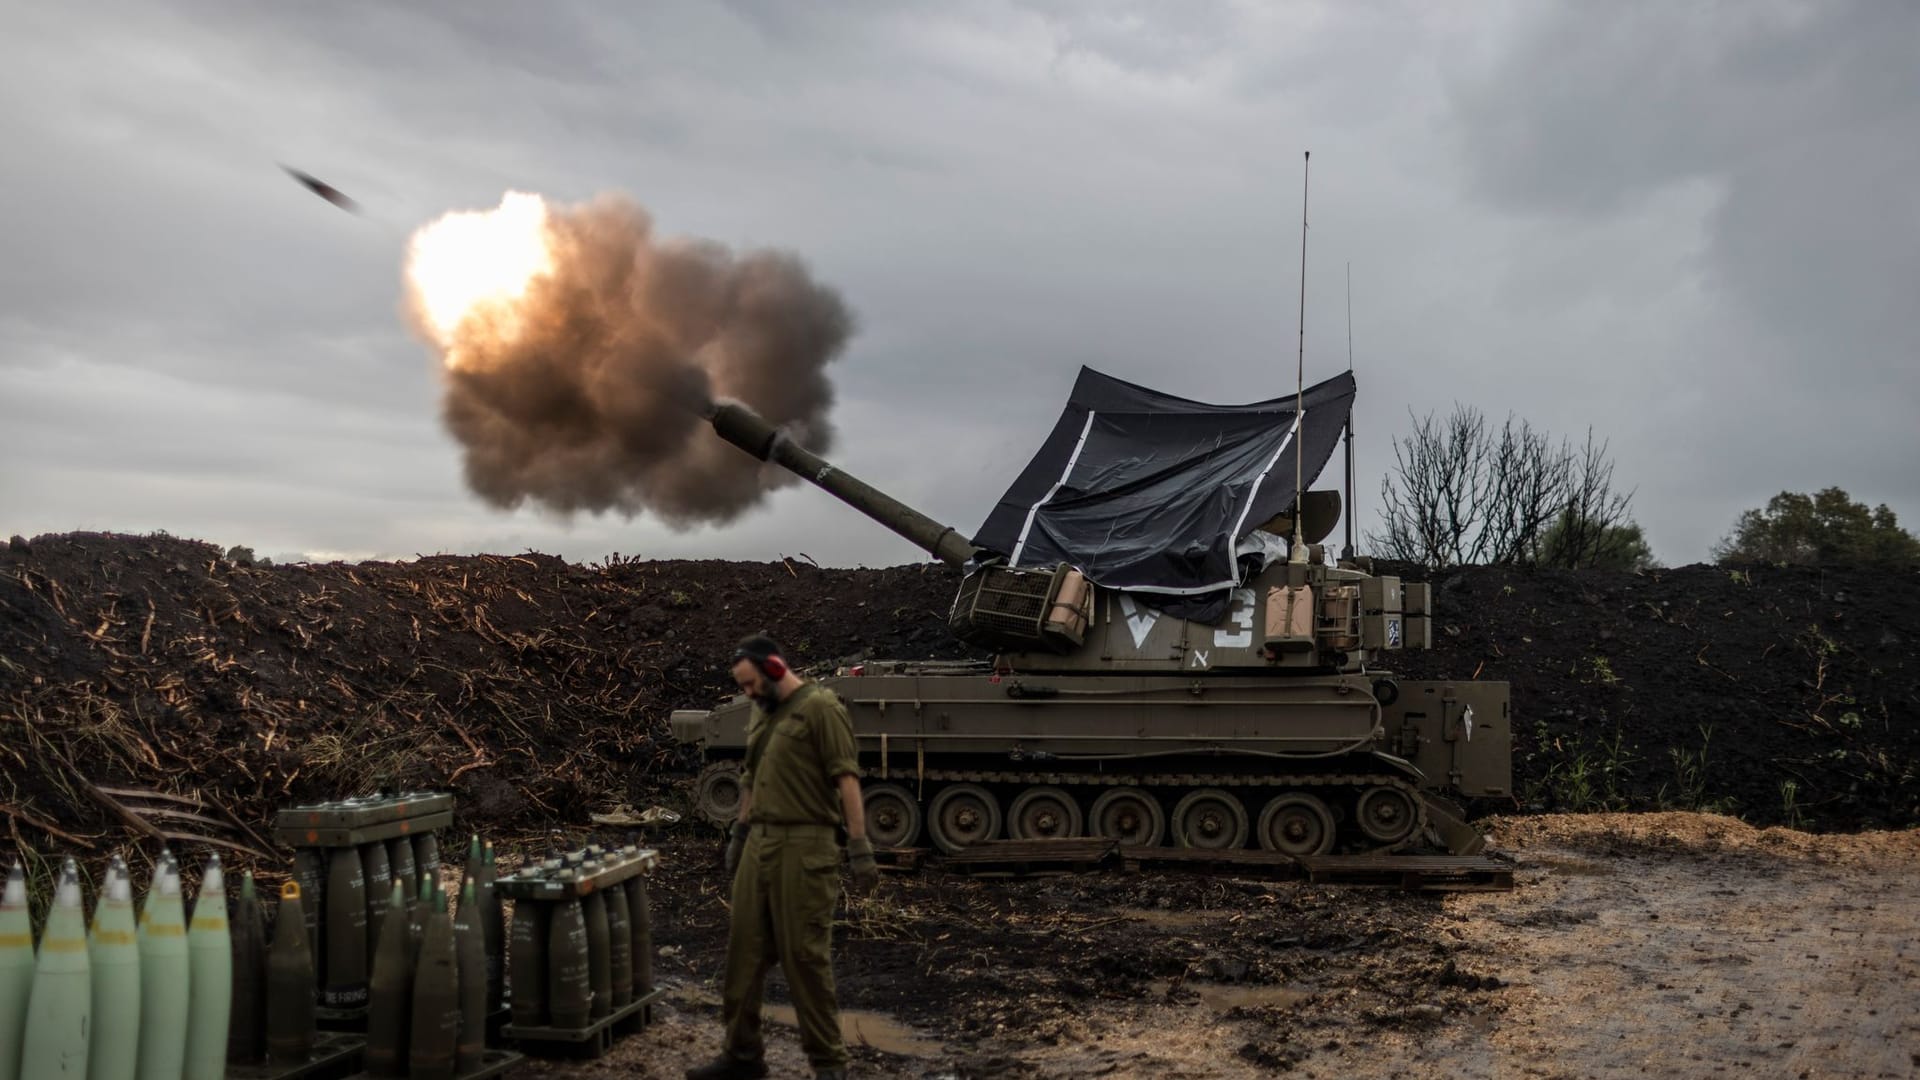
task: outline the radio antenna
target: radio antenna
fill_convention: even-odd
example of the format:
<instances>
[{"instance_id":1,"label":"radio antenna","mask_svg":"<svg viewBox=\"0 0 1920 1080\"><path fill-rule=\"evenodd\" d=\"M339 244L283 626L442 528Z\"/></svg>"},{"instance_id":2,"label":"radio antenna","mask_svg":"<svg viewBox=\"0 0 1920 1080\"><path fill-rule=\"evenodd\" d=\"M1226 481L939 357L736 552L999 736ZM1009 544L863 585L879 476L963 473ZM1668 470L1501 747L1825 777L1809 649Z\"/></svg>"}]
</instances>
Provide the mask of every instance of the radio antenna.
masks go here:
<instances>
[{"instance_id":1,"label":"radio antenna","mask_svg":"<svg viewBox=\"0 0 1920 1080\"><path fill-rule=\"evenodd\" d=\"M1342 557L1351 559L1355 554L1353 526L1355 509L1354 496L1354 462L1352 409L1350 405L1345 434L1345 543ZM1348 373L1352 374L1353 362L1351 261L1346 265Z\"/></svg>"},{"instance_id":2,"label":"radio antenna","mask_svg":"<svg viewBox=\"0 0 1920 1080\"><path fill-rule=\"evenodd\" d=\"M1297 361L1295 436L1296 472L1296 497L1292 508L1293 534L1288 561L1305 563L1306 555L1302 529L1304 476L1304 304L1306 269L1308 217L1308 190L1310 178L1310 150L1303 153L1303 185L1299 314L1299 331Z\"/></svg>"}]
</instances>

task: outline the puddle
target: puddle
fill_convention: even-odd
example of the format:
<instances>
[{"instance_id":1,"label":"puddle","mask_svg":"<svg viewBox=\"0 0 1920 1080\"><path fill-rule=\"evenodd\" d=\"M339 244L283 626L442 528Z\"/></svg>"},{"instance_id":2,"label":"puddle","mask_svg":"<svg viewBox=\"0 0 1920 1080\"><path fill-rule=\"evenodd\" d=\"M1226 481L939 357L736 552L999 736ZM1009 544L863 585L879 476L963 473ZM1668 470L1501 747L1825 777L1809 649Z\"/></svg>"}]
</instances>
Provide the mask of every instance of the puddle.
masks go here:
<instances>
[{"instance_id":1,"label":"puddle","mask_svg":"<svg viewBox=\"0 0 1920 1080\"><path fill-rule=\"evenodd\" d=\"M1176 999L1190 993L1213 1011L1226 1012L1236 1008L1287 1008L1313 997L1313 992L1302 988L1282 985L1223 984L1188 981L1180 986ZM1165 981L1155 984L1154 994L1163 1000L1171 983Z\"/></svg>"},{"instance_id":2,"label":"puddle","mask_svg":"<svg viewBox=\"0 0 1920 1080\"><path fill-rule=\"evenodd\" d=\"M906 1056L924 1057L938 1055L943 1049L941 1044L910 1027L884 1014L860 1010L842 1010L839 1015L843 1039L850 1046L864 1046L887 1053ZM765 1020L791 1027L798 1024L793 1006L769 1003L763 1006Z\"/></svg>"}]
</instances>

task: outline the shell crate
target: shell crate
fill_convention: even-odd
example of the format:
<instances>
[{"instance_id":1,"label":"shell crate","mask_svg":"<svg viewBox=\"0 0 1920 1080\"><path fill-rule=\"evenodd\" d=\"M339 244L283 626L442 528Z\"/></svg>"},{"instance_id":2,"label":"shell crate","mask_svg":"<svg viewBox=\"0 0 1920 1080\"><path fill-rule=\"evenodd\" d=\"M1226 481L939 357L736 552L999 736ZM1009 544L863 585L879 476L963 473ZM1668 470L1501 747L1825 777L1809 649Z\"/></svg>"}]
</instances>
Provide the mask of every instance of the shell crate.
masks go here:
<instances>
[{"instance_id":1,"label":"shell crate","mask_svg":"<svg viewBox=\"0 0 1920 1080\"><path fill-rule=\"evenodd\" d=\"M1048 570L990 566L976 568L964 578L950 615L950 625L957 636L974 643L994 648L1042 648L1063 652L1082 644L1089 619L1090 589L1085 576L1065 564Z\"/></svg>"}]
</instances>

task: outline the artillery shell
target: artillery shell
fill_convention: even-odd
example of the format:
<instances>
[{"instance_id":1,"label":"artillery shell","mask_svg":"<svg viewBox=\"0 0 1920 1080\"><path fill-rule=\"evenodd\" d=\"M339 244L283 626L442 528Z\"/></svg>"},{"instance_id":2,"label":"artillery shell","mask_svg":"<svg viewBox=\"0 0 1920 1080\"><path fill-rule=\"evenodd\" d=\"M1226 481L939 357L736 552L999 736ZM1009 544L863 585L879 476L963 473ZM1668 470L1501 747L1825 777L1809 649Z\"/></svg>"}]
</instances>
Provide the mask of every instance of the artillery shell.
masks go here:
<instances>
[{"instance_id":1,"label":"artillery shell","mask_svg":"<svg viewBox=\"0 0 1920 1080\"><path fill-rule=\"evenodd\" d=\"M405 1076L415 973L414 955L408 944L407 924L410 918L401 882L390 883L387 905L379 934L381 949L375 960L370 988L365 1067L370 1076Z\"/></svg>"},{"instance_id":2,"label":"artillery shell","mask_svg":"<svg viewBox=\"0 0 1920 1080\"><path fill-rule=\"evenodd\" d=\"M612 1008L619 1008L630 1004L633 998L633 981L631 925L625 888L616 885L604 893L609 940L608 951L611 972Z\"/></svg>"},{"instance_id":3,"label":"artillery shell","mask_svg":"<svg viewBox=\"0 0 1920 1080\"><path fill-rule=\"evenodd\" d=\"M458 985L456 943L443 892L439 893L427 918L416 972L412 1005L411 1044L408 1075L415 1080L453 1080L462 1018Z\"/></svg>"},{"instance_id":4,"label":"artillery shell","mask_svg":"<svg viewBox=\"0 0 1920 1080\"><path fill-rule=\"evenodd\" d=\"M432 832L415 835L412 839L415 870L420 877L438 880L441 863L440 853L437 838Z\"/></svg>"},{"instance_id":5,"label":"artillery shell","mask_svg":"<svg viewBox=\"0 0 1920 1080\"><path fill-rule=\"evenodd\" d=\"M222 867L217 853L209 856L186 937L190 968L187 1032L183 1080L223 1080L225 1069L233 983L232 950Z\"/></svg>"},{"instance_id":6,"label":"artillery shell","mask_svg":"<svg viewBox=\"0 0 1920 1080\"><path fill-rule=\"evenodd\" d=\"M480 837L474 833L471 838L462 872L461 887L461 895L463 899L467 885L471 884L478 889L483 858Z\"/></svg>"},{"instance_id":7,"label":"artillery shell","mask_svg":"<svg viewBox=\"0 0 1920 1080\"><path fill-rule=\"evenodd\" d=\"M327 873L327 859L324 851L312 848L296 849L293 877L300 889L301 908L305 918L305 937L308 945L310 960L318 986L323 975L324 957L321 951L325 924L321 917Z\"/></svg>"},{"instance_id":8,"label":"artillery shell","mask_svg":"<svg viewBox=\"0 0 1920 1080\"><path fill-rule=\"evenodd\" d=\"M184 1066L190 985L190 969L178 865L171 854L164 849L139 920L138 935L142 992L138 1080L179 1080Z\"/></svg>"},{"instance_id":9,"label":"artillery shell","mask_svg":"<svg viewBox=\"0 0 1920 1080\"><path fill-rule=\"evenodd\" d=\"M17 860L9 872L0 900L0 1080L19 1080L19 1061L33 979L35 960L34 945L24 872Z\"/></svg>"},{"instance_id":10,"label":"artillery shell","mask_svg":"<svg viewBox=\"0 0 1920 1080\"><path fill-rule=\"evenodd\" d=\"M367 999L367 918L364 869L358 848L344 847L330 850L324 915L326 940L325 981L320 1003L330 1008L349 1009L365 1006Z\"/></svg>"},{"instance_id":11,"label":"artillery shell","mask_svg":"<svg viewBox=\"0 0 1920 1080\"><path fill-rule=\"evenodd\" d=\"M485 944L488 968L488 1000L490 1009L502 1000L504 961L506 946L505 923L502 899L494 886L498 876L494 849L490 840L483 845L482 872L475 891L481 908L483 936Z\"/></svg>"},{"instance_id":12,"label":"artillery shell","mask_svg":"<svg viewBox=\"0 0 1920 1080\"><path fill-rule=\"evenodd\" d=\"M586 921L580 900L571 898L548 905L551 909L548 943L548 1008L554 1028L587 1028L591 1018L592 992Z\"/></svg>"},{"instance_id":13,"label":"artillery shell","mask_svg":"<svg viewBox=\"0 0 1920 1080\"><path fill-rule=\"evenodd\" d=\"M515 1025L526 1027L544 1026L546 1018L549 924L548 905L520 898L514 902L511 949L511 1018Z\"/></svg>"},{"instance_id":14,"label":"artillery shell","mask_svg":"<svg viewBox=\"0 0 1920 1080\"><path fill-rule=\"evenodd\" d=\"M596 891L583 898L582 906L586 927L589 968L589 982L591 990L590 1015L592 1019L602 1019L610 1013L612 1006L612 996L610 950L610 933L604 893Z\"/></svg>"},{"instance_id":15,"label":"artillery shell","mask_svg":"<svg viewBox=\"0 0 1920 1080\"><path fill-rule=\"evenodd\" d=\"M133 1080L137 1073L140 1002L139 952L128 869L123 859L116 855L111 862L96 910L89 949L92 991L90 1046L87 1076L93 1080Z\"/></svg>"},{"instance_id":16,"label":"artillery shell","mask_svg":"<svg viewBox=\"0 0 1920 1080\"><path fill-rule=\"evenodd\" d=\"M633 971L633 992L637 998L654 990L652 928L649 894L644 871L624 881L628 905L628 913L632 943Z\"/></svg>"},{"instance_id":17,"label":"artillery shell","mask_svg":"<svg viewBox=\"0 0 1920 1080\"><path fill-rule=\"evenodd\" d=\"M366 887L365 894L367 905L366 931L367 945L367 971L372 972L378 950L378 936L390 894L391 874L385 842L372 842L360 846L361 856Z\"/></svg>"},{"instance_id":18,"label":"artillery shell","mask_svg":"<svg viewBox=\"0 0 1920 1080\"><path fill-rule=\"evenodd\" d=\"M20 1065L20 1075L31 1080L64 1076L84 1077L87 1073L92 995L88 946L77 864L69 857L63 865L54 901L43 932L30 995Z\"/></svg>"},{"instance_id":19,"label":"artillery shell","mask_svg":"<svg viewBox=\"0 0 1920 1080\"><path fill-rule=\"evenodd\" d=\"M272 1062L305 1064L311 1056L315 1040L315 974L306 935L306 918L297 879L283 884L275 920L274 935L267 962L266 1037L268 1057Z\"/></svg>"},{"instance_id":20,"label":"artillery shell","mask_svg":"<svg viewBox=\"0 0 1920 1080\"><path fill-rule=\"evenodd\" d=\"M432 890L430 882L420 881L418 894L412 898L413 902L408 907L408 918L407 927L410 956L417 958L419 948L424 936L425 926L432 909Z\"/></svg>"},{"instance_id":21,"label":"artillery shell","mask_svg":"<svg viewBox=\"0 0 1920 1080\"><path fill-rule=\"evenodd\" d=\"M418 876L413 856L413 848L410 838L402 836L393 838L386 841L390 872L393 879L403 883L406 901L410 909L417 902Z\"/></svg>"},{"instance_id":22,"label":"artillery shell","mask_svg":"<svg viewBox=\"0 0 1920 1080\"><path fill-rule=\"evenodd\" d=\"M259 903L253 873L247 872L244 876L239 897L236 903L231 935L233 977L227 1053L229 1063L252 1064L261 1061L265 1054L265 1012L267 940L263 909ZM101 1025L96 1008L96 1033Z\"/></svg>"},{"instance_id":23,"label":"artillery shell","mask_svg":"<svg viewBox=\"0 0 1920 1080\"><path fill-rule=\"evenodd\" d=\"M453 927L456 943L457 971L461 1020L459 1039L456 1046L456 1072L463 1076L479 1068L484 1058L488 1006L484 938L479 919L479 908L474 882L468 881L463 889Z\"/></svg>"}]
</instances>

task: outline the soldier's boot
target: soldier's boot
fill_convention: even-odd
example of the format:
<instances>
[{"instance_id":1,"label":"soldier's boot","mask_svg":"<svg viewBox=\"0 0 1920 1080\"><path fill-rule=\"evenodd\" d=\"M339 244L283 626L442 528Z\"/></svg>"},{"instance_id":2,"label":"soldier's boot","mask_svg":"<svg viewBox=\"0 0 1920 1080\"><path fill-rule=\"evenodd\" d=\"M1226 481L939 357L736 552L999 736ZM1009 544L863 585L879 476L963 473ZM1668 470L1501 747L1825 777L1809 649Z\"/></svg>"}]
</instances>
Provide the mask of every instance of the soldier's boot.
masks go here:
<instances>
[{"instance_id":1,"label":"soldier's boot","mask_svg":"<svg viewBox=\"0 0 1920 1080\"><path fill-rule=\"evenodd\" d=\"M768 1067L763 1059L742 1059L723 1052L718 1058L704 1065L686 1069L685 1074L687 1080L759 1080L769 1075Z\"/></svg>"}]
</instances>

